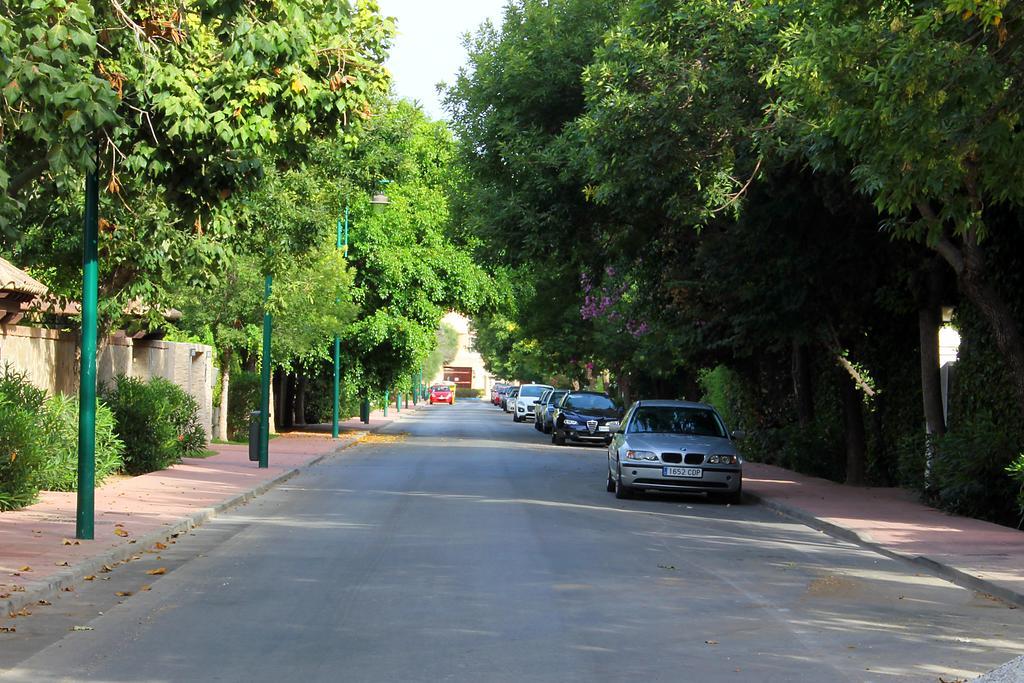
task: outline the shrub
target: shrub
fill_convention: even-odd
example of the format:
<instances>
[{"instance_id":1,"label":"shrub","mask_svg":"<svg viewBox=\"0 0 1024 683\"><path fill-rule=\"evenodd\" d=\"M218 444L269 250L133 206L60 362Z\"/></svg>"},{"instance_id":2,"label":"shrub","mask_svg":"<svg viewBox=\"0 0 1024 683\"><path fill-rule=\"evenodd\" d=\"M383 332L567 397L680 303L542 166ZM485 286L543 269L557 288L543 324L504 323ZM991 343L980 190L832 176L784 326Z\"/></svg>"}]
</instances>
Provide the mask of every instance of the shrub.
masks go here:
<instances>
[{"instance_id":1,"label":"shrub","mask_svg":"<svg viewBox=\"0 0 1024 683\"><path fill-rule=\"evenodd\" d=\"M46 401L43 408L40 425L45 444L45 453L39 470L38 481L40 489L55 491L77 491L78 438L79 401L77 397L57 395ZM115 422L113 412L104 404L98 401L96 414L95 467L95 482L99 486L109 475L122 470L124 445L115 432Z\"/></svg>"},{"instance_id":2,"label":"shrub","mask_svg":"<svg viewBox=\"0 0 1024 683\"><path fill-rule=\"evenodd\" d=\"M0 510L16 509L32 503L38 495L38 470L42 457L43 438L37 424L37 416L46 394L29 383L25 375L17 371L7 363L0 373L0 471Z\"/></svg>"},{"instance_id":3,"label":"shrub","mask_svg":"<svg viewBox=\"0 0 1024 683\"><path fill-rule=\"evenodd\" d=\"M36 499L38 492L37 472L42 455L41 447L42 441L33 414L2 393L0 393L0 414L4 415L0 423L0 511L16 509L32 503Z\"/></svg>"},{"instance_id":4,"label":"shrub","mask_svg":"<svg viewBox=\"0 0 1024 683\"><path fill-rule=\"evenodd\" d=\"M483 389L457 387L456 390L456 398L480 398L484 395Z\"/></svg>"},{"instance_id":5,"label":"shrub","mask_svg":"<svg viewBox=\"0 0 1024 683\"><path fill-rule=\"evenodd\" d=\"M258 373L252 372L239 372L232 375L229 387L228 418L228 432L230 440L243 441L248 440L248 432L250 417L250 412L258 409L260 400L260 377Z\"/></svg>"},{"instance_id":6,"label":"shrub","mask_svg":"<svg viewBox=\"0 0 1024 683\"><path fill-rule=\"evenodd\" d=\"M932 483L939 507L954 513L981 518L1000 523L1016 525L1018 493L1020 489L1008 470L1019 457L1019 445L1013 437L997 426L991 415L978 413L972 422L959 425L957 429L936 440L937 453L934 462Z\"/></svg>"},{"instance_id":7,"label":"shrub","mask_svg":"<svg viewBox=\"0 0 1024 683\"><path fill-rule=\"evenodd\" d=\"M41 409L46 398L46 393L29 382L25 373L18 371L11 363L5 363L0 374L0 395L5 396L10 400L12 404L20 407L28 411L32 414L37 414Z\"/></svg>"},{"instance_id":8,"label":"shrub","mask_svg":"<svg viewBox=\"0 0 1024 683\"><path fill-rule=\"evenodd\" d=\"M179 457L187 457L204 453L207 444L206 435L199 420L199 406L195 398L173 383L163 378L155 378L149 382L148 387L155 395L157 400L169 406L168 417L176 432L176 440Z\"/></svg>"},{"instance_id":9,"label":"shrub","mask_svg":"<svg viewBox=\"0 0 1024 683\"><path fill-rule=\"evenodd\" d=\"M1014 483L1015 494L1015 501L1017 508L1018 517L1017 528L1019 529L1024 523L1024 453L1018 455L1007 469Z\"/></svg>"},{"instance_id":10,"label":"shrub","mask_svg":"<svg viewBox=\"0 0 1024 683\"><path fill-rule=\"evenodd\" d=\"M113 388L104 394L104 399L114 414L117 434L124 442L124 469L127 473L135 475L164 469L183 457L205 448L205 435L198 420L196 401L178 387L165 379L157 378L147 383L134 378L121 376L116 379Z\"/></svg>"}]
</instances>

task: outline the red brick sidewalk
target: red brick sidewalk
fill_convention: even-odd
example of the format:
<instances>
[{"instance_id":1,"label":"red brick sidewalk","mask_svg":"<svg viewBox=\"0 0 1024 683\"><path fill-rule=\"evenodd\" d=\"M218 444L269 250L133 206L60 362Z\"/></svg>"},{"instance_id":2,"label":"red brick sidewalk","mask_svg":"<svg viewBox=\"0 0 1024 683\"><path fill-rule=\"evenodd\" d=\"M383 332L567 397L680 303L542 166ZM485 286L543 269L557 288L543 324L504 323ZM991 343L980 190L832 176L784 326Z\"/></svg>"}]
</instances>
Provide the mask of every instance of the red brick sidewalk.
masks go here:
<instances>
[{"instance_id":1,"label":"red brick sidewalk","mask_svg":"<svg viewBox=\"0 0 1024 683\"><path fill-rule=\"evenodd\" d=\"M900 557L930 568L958 584L988 593L1019 605L1024 605L1024 532L974 519L950 515L920 503L912 493L901 489L851 487L799 474L774 466L750 463L744 465L744 490L763 503L787 515L833 535L867 545L890 556Z\"/></svg>"},{"instance_id":2,"label":"red brick sidewalk","mask_svg":"<svg viewBox=\"0 0 1024 683\"><path fill-rule=\"evenodd\" d=\"M261 469L248 460L247 445L210 445L217 455L202 459L189 459L166 470L129 478L119 478L96 490L94 540L75 542L76 493L43 492L38 503L18 511L0 513L0 614L7 613L79 581L106 565L129 558L175 533L193 527L219 511L238 504L294 475L302 468L363 438L370 431L375 431L401 418L392 410L386 419L380 411L372 413L370 426L353 419L342 423L342 432L338 440L331 439L328 433L292 433L279 436L269 442L269 468ZM320 432L322 427L312 427L309 432Z\"/></svg>"}]
</instances>

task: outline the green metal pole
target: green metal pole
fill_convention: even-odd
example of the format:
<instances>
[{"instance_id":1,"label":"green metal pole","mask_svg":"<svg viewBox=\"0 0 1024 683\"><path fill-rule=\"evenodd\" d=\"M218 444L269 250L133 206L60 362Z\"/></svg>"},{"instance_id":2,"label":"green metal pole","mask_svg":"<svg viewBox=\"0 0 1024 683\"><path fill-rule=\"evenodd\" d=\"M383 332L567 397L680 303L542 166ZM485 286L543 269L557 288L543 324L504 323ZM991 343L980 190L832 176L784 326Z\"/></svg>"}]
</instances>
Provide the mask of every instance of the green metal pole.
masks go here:
<instances>
[{"instance_id":1,"label":"green metal pole","mask_svg":"<svg viewBox=\"0 0 1024 683\"><path fill-rule=\"evenodd\" d=\"M83 235L83 277L81 331L80 394L78 447L78 479L76 525L76 538L86 540L94 539L95 447L97 322L98 294L98 213L99 193L97 152L96 168L87 175L85 217Z\"/></svg>"},{"instance_id":2,"label":"green metal pole","mask_svg":"<svg viewBox=\"0 0 1024 683\"><path fill-rule=\"evenodd\" d=\"M269 425L271 362L272 316L268 308L272 287L272 275L268 273L265 277L265 284L264 301L265 309L263 325L263 343L261 367L260 433L259 454L259 468L269 468Z\"/></svg>"},{"instance_id":3,"label":"green metal pole","mask_svg":"<svg viewBox=\"0 0 1024 683\"><path fill-rule=\"evenodd\" d=\"M332 431L332 438L338 438L339 434L340 406L340 337L336 334L334 340L333 358L334 362L333 385ZM340 216L337 222L336 243L336 248L343 249L343 226ZM348 208L346 205L345 218L345 223L346 243L347 241L347 226ZM339 297L336 295L336 305L339 301ZM345 246L345 252L347 252L347 243Z\"/></svg>"},{"instance_id":4,"label":"green metal pole","mask_svg":"<svg viewBox=\"0 0 1024 683\"><path fill-rule=\"evenodd\" d=\"M333 390L333 405L332 438L338 438L339 434L340 406L340 337L335 334L334 345L334 367ZM349 206L346 204L344 212L344 223L340 217L337 224L336 247L343 251L343 256L347 259L348 248ZM341 299L336 296L336 304Z\"/></svg>"},{"instance_id":5,"label":"green metal pole","mask_svg":"<svg viewBox=\"0 0 1024 683\"><path fill-rule=\"evenodd\" d=\"M388 411L390 399L390 392L385 390L384 401L383 416L386 417L388 416Z\"/></svg>"},{"instance_id":6,"label":"green metal pole","mask_svg":"<svg viewBox=\"0 0 1024 683\"><path fill-rule=\"evenodd\" d=\"M332 433L332 438L337 439L339 435L340 403L340 339L338 335L335 335L334 341L333 358L334 362L333 383Z\"/></svg>"}]
</instances>

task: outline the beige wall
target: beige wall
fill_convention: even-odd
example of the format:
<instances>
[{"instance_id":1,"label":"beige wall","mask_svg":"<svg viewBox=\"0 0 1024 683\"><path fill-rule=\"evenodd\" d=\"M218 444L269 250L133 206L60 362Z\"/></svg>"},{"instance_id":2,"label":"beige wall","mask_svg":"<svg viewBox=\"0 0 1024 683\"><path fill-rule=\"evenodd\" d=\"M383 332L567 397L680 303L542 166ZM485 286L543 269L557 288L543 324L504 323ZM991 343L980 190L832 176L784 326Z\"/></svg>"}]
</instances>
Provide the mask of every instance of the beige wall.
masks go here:
<instances>
[{"instance_id":1,"label":"beige wall","mask_svg":"<svg viewBox=\"0 0 1024 683\"><path fill-rule=\"evenodd\" d=\"M212 349L207 345L131 339L119 335L106 339L101 345L97 366L98 382L103 384L122 374L146 380L156 377L165 377L196 398L200 409L200 419L209 437L212 421L212 401L214 376L212 361ZM77 394L79 385L79 351L77 334L38 328L0 325L0 366L9 363L26 374L31 382L50 393Z\"/></svg>"},{"instance_id":2,"label":"beige wall","mask_svg":"<svg viewBox=\"0 0 1024 683\"><path fill-rule=\"evenodd\" d=\"M473 369L473 375L472 388L477 389L482 389L487 393L493 383L493 379L484 367L482 357L475 350L473 345L475 337L471 332L469 319L457 313L450 312L441 321L451 326L458 332L458 345L456 355L449 365L453 367L469 367ZM431 384L444 380L443 367L434 378L429 379Z\"/></svg>"}]
</instances>

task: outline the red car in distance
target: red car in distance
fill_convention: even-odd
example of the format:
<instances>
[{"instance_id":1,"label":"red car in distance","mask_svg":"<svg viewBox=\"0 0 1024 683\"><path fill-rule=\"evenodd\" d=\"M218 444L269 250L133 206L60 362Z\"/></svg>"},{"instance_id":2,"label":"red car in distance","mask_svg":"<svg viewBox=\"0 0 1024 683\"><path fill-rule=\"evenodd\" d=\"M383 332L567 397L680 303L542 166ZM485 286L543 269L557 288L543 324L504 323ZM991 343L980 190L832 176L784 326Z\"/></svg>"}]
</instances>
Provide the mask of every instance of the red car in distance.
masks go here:
<instances>
[{"instance_id":1,"label":"red car in distance","mask_svg":"<svg viewBox=\"0 0 1024 683\"><path fill-rule=\"evenodd\" d=\"M496 406L500 406L502 393L508 389L510 385L502 384L495 384L491 390L491 403Z\"/></svg>"},{"instance_id":2,"label":"red car in distance","mask_svg":"<svg viewBox=\"0 0 1024 683\"><path fill-rule=\"evenodd\" d=\"M446 403L450 405L454 405L454 394L450 386L442 384L436 384L431 387L429 397L429 402L432 406L435 403Z\"/></svg>"}]
</instances>

